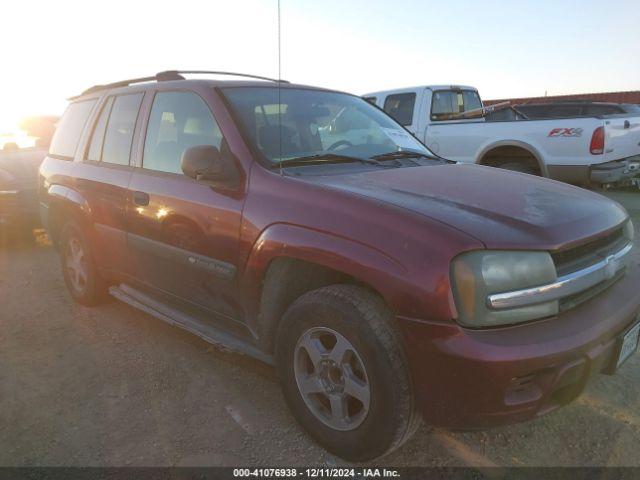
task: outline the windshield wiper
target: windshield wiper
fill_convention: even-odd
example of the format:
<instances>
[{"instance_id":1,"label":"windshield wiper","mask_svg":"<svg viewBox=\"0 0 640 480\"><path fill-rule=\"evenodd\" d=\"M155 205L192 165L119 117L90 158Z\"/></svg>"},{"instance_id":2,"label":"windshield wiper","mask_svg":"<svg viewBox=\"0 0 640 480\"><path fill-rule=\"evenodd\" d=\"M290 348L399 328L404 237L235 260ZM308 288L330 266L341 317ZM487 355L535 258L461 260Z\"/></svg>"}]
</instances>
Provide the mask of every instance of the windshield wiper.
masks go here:
<instances>
[{"instance_id":1,"label":"windshield wiper","mask_svg":"<svg viewBox=\"0 0 640 480\"><path fill-rule=\"evenodd\" d=\"M317 164L344 163L354 163L356 162L371 165L382 166L376 159L366 159L352 156L329 153L322 153L313 155L291 158L282 160L273 164L272 168L277 168L285 166L296 166Z\"/></svg>"},{"instance_id":2,"label":"windshield wiper","mask_svg":"<svg viewBox=\"0 0 640 480\"><path fill-rule=\"evenodd\" d=\"M372 156L371 158L380 161L401 159L405 158L409 159L414 158L426 158L432 160L442 160L435 156L430 155L423 153L404 150L397 151L389 152Z\"/></svg>"}]
</instances>

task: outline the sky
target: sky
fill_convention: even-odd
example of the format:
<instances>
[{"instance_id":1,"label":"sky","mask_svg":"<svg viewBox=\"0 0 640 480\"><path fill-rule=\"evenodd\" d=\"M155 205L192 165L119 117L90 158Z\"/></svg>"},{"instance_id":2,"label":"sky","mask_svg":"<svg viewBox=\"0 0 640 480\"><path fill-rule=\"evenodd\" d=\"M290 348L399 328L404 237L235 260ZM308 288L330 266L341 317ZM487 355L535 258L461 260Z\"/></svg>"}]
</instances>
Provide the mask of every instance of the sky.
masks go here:
<instances>
[{"instance_id":1,"label":"sky","mask_svg":"<svg viewBox=\"0 0 640 480\"><path fill-rule=\"evenodd\" d=\"M527 1L331 0L281 0L281 75L287 80L363 94L371 91L423 84L463 84L477 86L483 99L640 89L640 2L636 0ZM5 0L1 9L3 20L0 35L2 74L0 93L0 133L11 129L22 116L62 113L68 98L95 84L148 75L167 69L200 69L234 71L277 77L278 73L278 29L277 0L135 1L112 0L108 2L51 0Z\"/></svg>"}]
</instances>

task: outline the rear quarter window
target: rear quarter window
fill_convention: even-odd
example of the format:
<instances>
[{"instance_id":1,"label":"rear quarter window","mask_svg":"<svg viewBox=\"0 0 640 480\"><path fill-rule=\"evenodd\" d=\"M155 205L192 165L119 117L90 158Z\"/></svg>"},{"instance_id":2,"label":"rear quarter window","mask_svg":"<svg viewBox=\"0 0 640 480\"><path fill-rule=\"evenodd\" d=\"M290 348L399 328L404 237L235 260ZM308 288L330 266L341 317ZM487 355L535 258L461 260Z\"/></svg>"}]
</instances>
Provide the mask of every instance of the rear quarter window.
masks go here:
<instances>
[{"instance_id":1,"label":"rear quarter window","mask_svg":"<svg viewBox=\"0 0 640 480\"><path fill-rule=\"evenodd\" d=\"M60 121L52 140L49 153L53 155L69 158L73 158L77 149L80 138L83 132L90 114L97 100L88 100L73 103L68 106Z\"/></svg>"}]
</instances>

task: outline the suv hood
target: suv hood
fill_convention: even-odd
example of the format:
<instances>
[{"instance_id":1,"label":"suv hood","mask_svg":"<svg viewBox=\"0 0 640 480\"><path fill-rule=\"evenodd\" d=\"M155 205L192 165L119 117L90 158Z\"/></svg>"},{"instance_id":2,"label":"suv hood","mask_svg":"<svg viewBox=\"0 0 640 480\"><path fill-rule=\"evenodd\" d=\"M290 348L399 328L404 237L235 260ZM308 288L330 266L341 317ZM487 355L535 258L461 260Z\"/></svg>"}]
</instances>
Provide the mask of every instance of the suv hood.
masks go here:
<instances>
[{"instance_id":1,"label":"suv hood","mask_svg":"<svg viewBox=\"0 0 640 480\"><path fill-rule=\"evenodd\" d=\"M628 216L625 210L616 203L600 195L583 189L547 179L490 167L457 164L453 165L379 169L356 174L308 177L304 179L381 201L426 216L460 230L483 242L487 248L552 250L584 239L620 225Z\"/></svg>"}]
</instances>

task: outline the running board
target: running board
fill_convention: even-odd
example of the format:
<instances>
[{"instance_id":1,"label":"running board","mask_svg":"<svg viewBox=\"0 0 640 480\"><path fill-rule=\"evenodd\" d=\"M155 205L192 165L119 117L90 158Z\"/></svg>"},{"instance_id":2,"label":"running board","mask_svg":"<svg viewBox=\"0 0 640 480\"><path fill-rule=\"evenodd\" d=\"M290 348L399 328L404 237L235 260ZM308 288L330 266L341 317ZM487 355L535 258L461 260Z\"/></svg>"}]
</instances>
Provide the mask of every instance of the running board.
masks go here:
<instances>
[{"instance_id":1,"label":"running board","mask_svg":"<svg viewBox=\"0 0 640 480\"><path fill-rule=\"evenodd\" d=\"M174 309L133 288L125 283L118 286L109 287L109 292L113 297L163 321L169 324L185 330L198 336L207 342L212 344L220 349L246 355L270 365L276 364L273 356L265 353L244 340Z\"/></svg>"}]
</instances>

